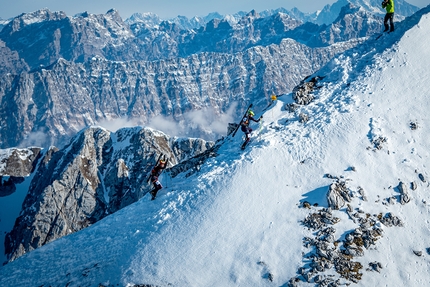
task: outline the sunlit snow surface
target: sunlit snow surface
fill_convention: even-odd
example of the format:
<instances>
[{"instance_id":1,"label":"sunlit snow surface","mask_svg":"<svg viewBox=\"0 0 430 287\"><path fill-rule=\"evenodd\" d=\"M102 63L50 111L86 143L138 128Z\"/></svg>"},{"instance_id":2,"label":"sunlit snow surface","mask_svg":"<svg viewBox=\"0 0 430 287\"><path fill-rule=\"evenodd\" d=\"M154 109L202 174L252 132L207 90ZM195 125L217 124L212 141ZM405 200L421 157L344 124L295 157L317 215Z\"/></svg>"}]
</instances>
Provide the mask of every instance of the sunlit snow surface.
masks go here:
<instances>
[{"instance_id":1,"label":"sunlit snow surface","mask_svg":"<svg viewBox=\"0 0 430 287\"><path fill-rule=\"evenodd\" d=\"M313 234L299 222L311 211L298 206L303 199L326 206L325 193L333 180L323 177L327 173L344 177L352 191L362 186L367 196L367 202L355 197L351 205L371 214L393 212L405 223L404 227L384 227L383 237L361 257L355 259L364 264L362 280L355 286L430 286L430 255L424 251L430 246L430 190L427 182L419 181L418 172L429 178L430 142L430 96L428 92L430 57L430 17L427 9L398 25L394 33L370 40L362 45L337 57L315 75L323 77L314 102L297 110L309 116L307 124L299 123L297 114L285 111L284 102L291 102L291 94L280 97L274 106L264 112L264 123L260 135L256 131L252 141L245 151L240 151L241 133L223 143L218 156L207 161L199 172L187 178L183 174L173 179L164 176L165 187L154 202L148 196L84 230L46 245L0 268L0 286L82 286L151 284L159 286L273 286L283 286L304 264L302 254L310 251L303 246L302 238ZM384 199L399 193L393 189L401 181L418 183L415 191L410 190L411 202L405 205L383 205ZM333 213L342 220L334 226L338 238L357 227L342 209ZM375 135L388 138L381 150L374 150L371 140ZM366 271L369 262L380 261L383 267L380 273ZM274 283L263 277L268 269L274 276ZM414 256L413 250L423 250L423 257ZM418 123L418 129L411 130L410 122ZM299 286L314 286L300 281Z\"/></svg>"}]
</instances>

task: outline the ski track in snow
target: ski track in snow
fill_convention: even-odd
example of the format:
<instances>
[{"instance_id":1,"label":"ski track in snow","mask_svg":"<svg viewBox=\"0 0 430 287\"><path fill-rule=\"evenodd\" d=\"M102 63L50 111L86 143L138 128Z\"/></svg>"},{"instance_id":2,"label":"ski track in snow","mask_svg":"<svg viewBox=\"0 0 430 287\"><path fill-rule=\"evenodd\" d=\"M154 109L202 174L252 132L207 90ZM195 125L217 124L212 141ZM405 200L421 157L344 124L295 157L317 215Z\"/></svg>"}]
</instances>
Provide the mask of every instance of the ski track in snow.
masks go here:
<instances>
[{"instance_id":1,"label":"ski track in snow","mask_svg":"<svg viewBox=\"0 0 430 287\"><path fill-rule=\"evenodd\" d=\"M368 202L354 197L351 205L371 214L391 212L405 222L405 227L383 227L383 237L361 257L353 259L361 262L363 277L357 286L430 286L430 255L424 251L430 246L428 239L430 235L430 196L428 183L418 180L418 172L429 178L429 148L430 126L428 85L430 60L429 40L430 18L427 13L419 21L419 16L413 16L408 23L399 23L394 33L366 43L337 57L315 75L324 77L320 83L322 87L315 92L315 101L293 113L286 112L283 104L291 102L291 95L280 96L275 105L265 112L261 136L256 135L244 151L240 151L241 131L232 139L228 138L218 152L219 156L209 159L197 173L187 178L182 174L172 180L164 174L165 188L160 191L157 200L153 201L147 196L84 230L48 244L0 268L0 286L36 286L44 284L55 286L81 286L151 284L162 286L282 286L306 263L301 254L311 252L301 243L304 236L314 235L299 222L311 211L298 207L301 201L317 202L321 206L326 206L325 193L333 180L322 177L327 173L345 177L353 194L360 186L364 189ZM400 180L408 184L415 180L419 188L410 192L412 199L407 205L383 204L385 198L400 194L396 188ZM342 221L334 226L337 238L341 238L349 231L357 227L343 210L333 212ZM364 271L372 261L382 262L383 268L380 273ZM388 138L380 150L375 149L372 140L380 136ZM303 124L298 121L297 112L309 114L309 121ZM410 121L418 122L418 130L410 130ZM269 272L274 274L274 283L269 282L266 277ZM423 250L424 256L417 257L412 250ZM298 286L311 286L315 285L302 282ZM354 165L356 172L349 170Z\"/></svg>"}]
</instances>

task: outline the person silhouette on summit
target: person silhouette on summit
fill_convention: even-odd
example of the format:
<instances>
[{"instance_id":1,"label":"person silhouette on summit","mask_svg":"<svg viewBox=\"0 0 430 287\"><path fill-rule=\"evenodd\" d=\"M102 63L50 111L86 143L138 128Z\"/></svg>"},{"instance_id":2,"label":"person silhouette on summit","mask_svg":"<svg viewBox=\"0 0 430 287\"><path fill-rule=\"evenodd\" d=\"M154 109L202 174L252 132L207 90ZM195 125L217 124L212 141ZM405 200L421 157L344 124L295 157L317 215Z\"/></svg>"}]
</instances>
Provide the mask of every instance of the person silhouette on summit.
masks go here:
<instances>
[{"instance_id":1,"label":"person silhouette on summit","mask_svg":"<svg viewBox=\"0 0 430 287\"><path fill-rule=\"evenodd\" d=\"M394 31L394 0L384 0L382 3L382 7L385 8L387 13L386 14L384 20L384 24L385 28L384 32L388 31L389 29L389 33ZM388 21L390 22L390 26L388 25Z\"/></svg>"},{"instance_id":2,"label":"person silhouette on summit","mask_svg":"<svg viewBox=\"0 0 430 287\"><path fill-rule=\"evenodd\" d=\"M261 120L262 116L258 119L256 120L253 116L255 115L253 111L249 110L247 115L242 119L241 124L241 130L245 133L246 139L244 145L245 145L249 142L250 138L250 134L252 131L252 130L249 126L251 120L255 122L259 122Z\"/></svg>"},{"instance_id":3,"label":"person silhouette on summit","mask_svg":"<svg viewBox=\"0 0 430 287\"><path fill-rule=\"evenodd\" d=\"M152 170L150 179L153 184L154 188L151 192L150 192L152 196L151 200L153 200L155 199L158 192L163 187L158 179L158 178L166 167L167 167L168 159L166 160L164 156L164 159L161 159L158 164Z\"/></svg>"}]
</instances>

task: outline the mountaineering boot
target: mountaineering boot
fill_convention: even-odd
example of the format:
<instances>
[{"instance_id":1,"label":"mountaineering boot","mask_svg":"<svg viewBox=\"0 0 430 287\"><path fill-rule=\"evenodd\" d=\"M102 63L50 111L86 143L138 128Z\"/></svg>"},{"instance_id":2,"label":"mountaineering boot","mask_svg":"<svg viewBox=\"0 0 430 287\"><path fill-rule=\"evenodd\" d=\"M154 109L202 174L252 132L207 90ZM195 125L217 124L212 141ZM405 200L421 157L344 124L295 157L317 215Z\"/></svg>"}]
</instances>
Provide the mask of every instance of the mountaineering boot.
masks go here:
<instances>
[{"instance_id":1,"label":"mountaineering boot","mask_svg":"<svg viewBox=\"0 0 430 287\"><path fill-rule=\"evenodd\" d=\"M150 193L152 197L151 200L155 200L156 196L156 192L155 189L153 190L151 190Z\"/></svg>"},{"instance_id":2,"label":"mountaineering boot","mask_svg":"<svg viewBox=\"0 0 430 287\"><path fill-rule=\"evenodd\" d=\"M387 32L389 30L389 26L387 23L385 24L384 25L385 28L383 32Z\"/></svg>"}]
</instances>

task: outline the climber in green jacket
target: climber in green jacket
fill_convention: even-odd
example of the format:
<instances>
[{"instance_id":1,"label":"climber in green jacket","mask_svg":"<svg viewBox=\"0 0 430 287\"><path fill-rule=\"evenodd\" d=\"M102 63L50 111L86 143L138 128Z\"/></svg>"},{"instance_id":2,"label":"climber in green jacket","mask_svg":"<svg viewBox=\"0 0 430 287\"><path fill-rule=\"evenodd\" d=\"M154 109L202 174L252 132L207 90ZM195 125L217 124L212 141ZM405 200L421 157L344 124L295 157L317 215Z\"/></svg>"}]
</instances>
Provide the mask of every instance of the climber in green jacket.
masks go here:
<instances>
[{"instance_id":1,"label":"climber in green jacket","mask_svg":"<svg viewBox=\"0 0 430 287\"><path fill-rule=\"evenodd\" d=\"M389 33L394 31L394 20L393 22L394 16L394 0L384 0L382 3L382 7L385 8L387 13L386 14L384 20L384 24L385 28L384 32L388 31L389 29ZM388 21L390 21L390 26L389 28Z\"/></svg>"}]
</instances>

